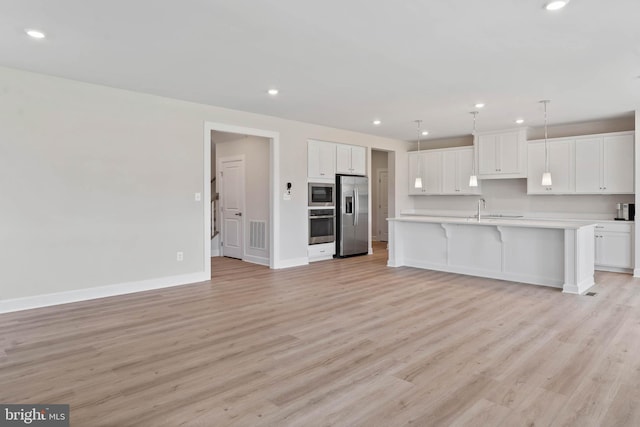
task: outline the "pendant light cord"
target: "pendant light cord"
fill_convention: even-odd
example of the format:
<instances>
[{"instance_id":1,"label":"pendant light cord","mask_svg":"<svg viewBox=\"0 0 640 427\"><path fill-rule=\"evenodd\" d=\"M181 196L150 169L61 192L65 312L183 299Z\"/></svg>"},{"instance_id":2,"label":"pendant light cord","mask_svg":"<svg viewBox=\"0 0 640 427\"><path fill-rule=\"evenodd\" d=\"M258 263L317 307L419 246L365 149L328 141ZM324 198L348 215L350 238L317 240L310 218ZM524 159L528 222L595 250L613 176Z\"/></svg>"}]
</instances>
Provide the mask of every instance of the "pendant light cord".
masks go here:
<instances>
[{"instance_id":1,"label":"pendant light cord","mask_svg":"<svg viewBox=\"0 0 640 427\"><path fill-rule=\"evenodd\" d=\"M548 144L548 139L547 118L547 104L551 101L547 100L543 100L545 101L541 101L544 105L544 124L545 146L545 172L549 172L549 165Z\"/></svg>"},{"instance_id":2,"label":"pendant light cord","mask_svg":"<svg viewBox=\"0 0 640 427\"><path fill-rule=\"evenodd\" d=\"M472 163L472 175L476 175L476 167L475 162L476 164L475 155L475 147L476 127L476 118L479 113L478 111L472 111L474 112L469 113L473 115L473 133L472 133L474 141L473 147L474 149L474 157Z\"/></svg>"}]
</instances>

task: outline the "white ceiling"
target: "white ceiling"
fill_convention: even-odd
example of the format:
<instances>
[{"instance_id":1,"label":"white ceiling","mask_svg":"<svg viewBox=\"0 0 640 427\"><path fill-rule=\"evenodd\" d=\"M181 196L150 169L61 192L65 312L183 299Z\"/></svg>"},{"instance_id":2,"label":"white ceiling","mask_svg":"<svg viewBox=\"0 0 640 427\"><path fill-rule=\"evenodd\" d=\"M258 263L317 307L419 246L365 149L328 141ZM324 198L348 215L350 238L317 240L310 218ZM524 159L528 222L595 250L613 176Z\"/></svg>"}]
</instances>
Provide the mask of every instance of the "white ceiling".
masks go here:
<instances>
[{"instance_id":1,"label":"white ceiling","mask_svg":"<svg viewBox=\"0 0 640 427\"><path fill-rule=\"evenodd\" d=\"M640 0L573 0L564 10L552 13L543 10L544 0L413 0L391 1L340 0L108 0L0 0L0 65L23 69L121 88L402 139L416 139L414 119L422 119L432 138L469 134L471 130L473 104L481 100L487 104L478 118L478 130L512 127L517 117L523 117L529 126L541 126L543 119L541 99L550 99L549 124L568 123L628 115L640 105ZM41 42L24 35L25 28L39 28L49 36ZM265 95L270 86L281 90L276 98ZM370 124L375 117L384 121L380 127Z\"/></svg>"}]
</instances>

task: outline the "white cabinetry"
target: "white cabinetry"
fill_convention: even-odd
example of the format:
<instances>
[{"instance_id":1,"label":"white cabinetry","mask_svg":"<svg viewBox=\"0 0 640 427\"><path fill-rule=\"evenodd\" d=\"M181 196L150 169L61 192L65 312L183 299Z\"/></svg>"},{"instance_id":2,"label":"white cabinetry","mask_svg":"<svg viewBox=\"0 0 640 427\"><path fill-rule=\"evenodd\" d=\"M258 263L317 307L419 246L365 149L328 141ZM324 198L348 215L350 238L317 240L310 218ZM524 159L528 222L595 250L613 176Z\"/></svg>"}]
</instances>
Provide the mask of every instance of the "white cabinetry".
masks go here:
<instances>
[{"instance_id":1,"label":"white cabinetry","mask_svg":"<svg viewBox=\"0 0 640 427\"><path fill-rule=\"evenodd\" d=\"M335 252L335 243L334 242L330 243L318 244L308 246L308 256L309 262L313 262L318 261L332 259Z\"/></svg>"},{"instance_id":2,"label":"white cabinetry","mask_svg":"<svg viewBox=\"0 0 640 427\"><path fill-rule=\"evenodd\" d=\"M629 134L608 135L577 139L575 149L575 165L576 193L581 194L632 194L634 190L634 134Z\"/></svg>"},{"instance_id":3,"label":"white cabinetry","mask_svg":"<svg viewBox=\"0 0 640 427\"><path fill-rule=\"evenodd\" d=\"M473 169L474 154L473 147L458 148L442 150L442 194L449 194L453 195L466 194L480 194L479 187L469 187L469 179Z\"/></svg>"},{"instance_id":4,"label":"white cabinetry","mask_svg":"<svg viewBox=\"0 0 640 427\"><path fill-rule=\"evenodd\" d=\"M335 173L358 175L366 175L366 148L361 146L355 146L324 141L312 140L308 140L308 178L322 181L325 180L335 181Z\"/></svg>"},{"instance_id":5,"label":"white cabinetry","mask_svg":"<svg viewBox=\"0 0 640 427\"><path fill-rule=\"evenodd\" d=\"M479 187L469 187L469 178L472 172L473 156L473 147L462 147L458 148L429 150L417 152L409 152L409 195L457 195L480 194ZM422 181L422 188L415 188L415 177L420 177Z\"/></svg>"},{"instance_id":6,"label":"white cabinetry","mask_svg":"<svg viewBox=\"0 0 640 427\"><path fill-rule=\"evenodd\" d=\"M418 195L441 194L442 182L442 153L438 150L429 150L417 152L409 152L409 195ZM420 176L422 183L422 188L415 188L415 179Z\"/></svg>"},{"instance_id":7,"label":"white cabinetry","mask_svg":"<svg viewBox=\"0 0 640 427\"><path fill-rule=\"evenodd\" d=\"M526 128L506 131L486 133L478 133L475 142L478 150L479 178L484 179L517 178L527 178L527 161Z\"/></svg>"},{"instance_id":8,"label":"white cabinetry","mask_svg":"<svg viewBox=\"0 0 640 427\"><path fill-rule=\"evenodd\" d=\"M424 181L423 173L424 165L424 157L423 152L408 152L408 164L409 182L408 195L423 195L424 193L423 188L416 188L415 185L416 178L420 178L423 183Z\"/></svg>"},{"instance_id":9,"label":"white cabinetry","mask_svg":"<svg viewBox=\"0 0 640 427\"><path fill-rule=\"evenodd\" d=\"M620 132L610 134L588 135L576 137L549 139L549 159L553 185L549 187L542 187L541 180L545 165L544 140L530 141L528 145L528 169L527 192L532 195L541 194L634 194L634 136L632 132Z\"/></svg>"},{"instance_id":10,"label":"white cabinetry","mask_svg":"<svg viewBox=\"0 0 640 427\"><path fill-rule=\"evenodd\" d=\"M337 173L364 175L366 174L366 148L361 146L355 146L343 144L336 144L336 169Z\"/></svg>"},{"instance_id":11,"label":"white cabinetry","mask_svg":"<svg viewBox=\"0 0 640 427\"><path fill-rule=\"evenodd\" d=\"M327 179L335 179L336 167L336 144L330 142L310 140L308 142L308 178Z\"/></svg>"},{"instance_id":12,"label":"white cabinetry","mask_svg":"<svg viewBox=\"0 0 640 427\"><path fill-rule=\"evenodd\" d=\"M542 186L541 181L545 166L545 143L539 141L528 144L528 165L527 194L570 194L575 192L575 142L571 139L550 141L548 146L550 171L552 172L552 177L553 185L549 187Z\"/></svg>"},{"instance_id":13,"label":"white cabinetry","mask_svg":"<svg viewBox=\"0 0 640 427\"><path fill-rule=\"evenodd\" d=\"M633 250L632 239L633 224L629 223L601 223L596 226L595 233L595 259L596 269L600 270L617 271L630 271L633 267Z\"/></svg>"}]
</instances>

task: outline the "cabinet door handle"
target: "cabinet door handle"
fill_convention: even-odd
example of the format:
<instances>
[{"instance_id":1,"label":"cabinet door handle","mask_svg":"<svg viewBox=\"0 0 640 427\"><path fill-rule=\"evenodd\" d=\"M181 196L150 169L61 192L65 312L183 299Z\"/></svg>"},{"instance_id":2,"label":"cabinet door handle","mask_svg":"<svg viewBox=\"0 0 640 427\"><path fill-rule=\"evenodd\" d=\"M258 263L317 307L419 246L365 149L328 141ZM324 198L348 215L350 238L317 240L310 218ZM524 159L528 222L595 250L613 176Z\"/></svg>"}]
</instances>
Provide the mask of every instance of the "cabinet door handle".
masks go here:
<instances>
[{"instance_id":1,"label":"cabinet door handle","mask_svg":"<svg viewBox=\"0 0 640 427\"><path fill-rule=\"evenodd\" d=\"M603 226L596 226L595 228L599 229L603 229L605 227Z\"/></svg>"}]
</instances>

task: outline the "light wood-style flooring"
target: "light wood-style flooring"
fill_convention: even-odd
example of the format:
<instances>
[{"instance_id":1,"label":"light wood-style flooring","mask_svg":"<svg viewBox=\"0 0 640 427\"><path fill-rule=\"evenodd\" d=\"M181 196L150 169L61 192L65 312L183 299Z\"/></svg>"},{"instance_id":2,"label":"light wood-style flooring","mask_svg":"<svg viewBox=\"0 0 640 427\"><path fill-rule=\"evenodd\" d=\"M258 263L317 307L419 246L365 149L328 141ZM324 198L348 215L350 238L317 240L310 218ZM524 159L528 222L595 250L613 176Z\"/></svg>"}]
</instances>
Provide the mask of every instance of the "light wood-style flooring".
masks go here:
<instances>
[{"instance_id":1,"label":"light wood-style flooring","mask_svg":"<svg viewBox=\"0 0 640 427\"><path fill-rule=\"evenodd\" d=\"M597 273L596 297L565 295L556 289L408 268L387 268L385 246L375 245L375 255L319 262L307 266L277 271L231 259L214 258L211 282L9 314L0 315L0 403L70 403L72 426L498 426L640 426L640 281L624 274Z\"/></svg>"}]
</instances>

